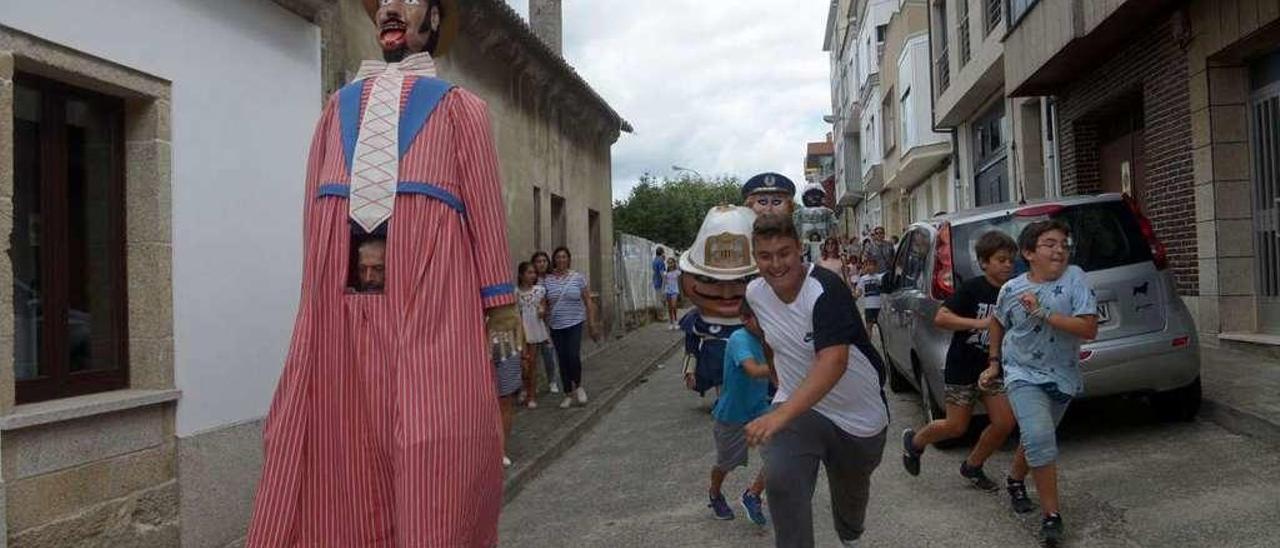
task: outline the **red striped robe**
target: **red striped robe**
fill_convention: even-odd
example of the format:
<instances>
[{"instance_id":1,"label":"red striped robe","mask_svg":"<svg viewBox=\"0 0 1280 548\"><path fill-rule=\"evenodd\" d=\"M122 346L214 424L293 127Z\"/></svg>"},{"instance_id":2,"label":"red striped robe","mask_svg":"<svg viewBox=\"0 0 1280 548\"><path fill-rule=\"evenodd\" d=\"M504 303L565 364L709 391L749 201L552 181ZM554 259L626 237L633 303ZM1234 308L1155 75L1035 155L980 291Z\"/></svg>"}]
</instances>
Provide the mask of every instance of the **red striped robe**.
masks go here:
<instances>
[{"instance_id":1,"label":"red striped robe","mask_svg":"<svg viewBox=\"0 0 1280 548\"><path fill-rule=\"evenodd\" d=\"M433 193L398 194L388 229L385 295L346 293L350 239L347 199L337 192L350 183L338 93L328 101L314 134L308 167L304 214L305 251L301 297L292 342L264 430L265 460L246 545L250 546L415 547L495 545L502 492L500 421L483 320L484 309L513 303L505 214L486 104L470 93L456 88L446 93L401 160L399 180L403 183L429 183ZM401 97L403 111L415 78L408 77ZM358 108L362 112L370 90L366 80Z\"/></svg>"}]
</instances>

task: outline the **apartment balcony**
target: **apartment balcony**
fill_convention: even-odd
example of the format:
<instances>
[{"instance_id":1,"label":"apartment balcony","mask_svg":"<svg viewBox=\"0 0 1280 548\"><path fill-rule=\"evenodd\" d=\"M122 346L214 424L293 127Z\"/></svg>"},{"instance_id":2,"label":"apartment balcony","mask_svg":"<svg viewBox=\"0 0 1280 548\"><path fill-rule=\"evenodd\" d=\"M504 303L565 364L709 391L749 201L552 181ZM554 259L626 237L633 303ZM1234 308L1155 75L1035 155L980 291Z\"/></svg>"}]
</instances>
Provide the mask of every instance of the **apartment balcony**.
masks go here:
<instances>
[{"instance_id":1,"label":"apartment balcony","mask_svg":"<svg viewBox=\"0 0 1280 548\"><path fill-rule=\"evenodd\" d=\"M1091 71L1129 40L1150 28L1153 21L1180 3L1176 0L1041 0L1024 13L1010 15L1011 30L1005 41L1007 81L1011 96L1028 96L1051 95L1068 83Z\"/></svg>"},{"instance_id":2,"label":"apartment balcony","mask_svg":"<svg viewBox=\"0 0 1280 548\"><path fill-rule=\"evenodd\" d=\"M863 183L863 190L868 195L880 192L884 188L883 169L883 165L877 162L864 172Z\"/></svg>"},{"instance_id":3,"label":"apartment balcony","mask_svg":"<svg viewBox=\"0 0 1280 548\"><path fill-rule=\"evenodd\" d=\"M918 185L948 162L951 155L951 144L947 142L939 142L931 144L912 147L902 156L893 172L889 174L883 188L908 191Z\"/></svg>"}]
</instances>

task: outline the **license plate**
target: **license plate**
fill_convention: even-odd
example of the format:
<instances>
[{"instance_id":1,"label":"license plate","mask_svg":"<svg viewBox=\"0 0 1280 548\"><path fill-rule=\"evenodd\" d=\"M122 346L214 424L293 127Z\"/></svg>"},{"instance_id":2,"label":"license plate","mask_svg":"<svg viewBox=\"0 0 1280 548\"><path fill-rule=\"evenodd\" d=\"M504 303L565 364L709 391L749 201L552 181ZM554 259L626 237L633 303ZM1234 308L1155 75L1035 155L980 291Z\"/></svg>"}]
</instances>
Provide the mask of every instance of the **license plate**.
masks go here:
<instances>
[{"instance_id":1,"label":"license plate","mask_svg":"<svg viewBox=\"0 0 1280 548\"><path fill-rule=\"evenodd\" d=\"M1108 323L1111 319L1110 308L1111 303L1107 302L1097 304L1098 322L1100 324Z\"/></svg>"}]
</instances>

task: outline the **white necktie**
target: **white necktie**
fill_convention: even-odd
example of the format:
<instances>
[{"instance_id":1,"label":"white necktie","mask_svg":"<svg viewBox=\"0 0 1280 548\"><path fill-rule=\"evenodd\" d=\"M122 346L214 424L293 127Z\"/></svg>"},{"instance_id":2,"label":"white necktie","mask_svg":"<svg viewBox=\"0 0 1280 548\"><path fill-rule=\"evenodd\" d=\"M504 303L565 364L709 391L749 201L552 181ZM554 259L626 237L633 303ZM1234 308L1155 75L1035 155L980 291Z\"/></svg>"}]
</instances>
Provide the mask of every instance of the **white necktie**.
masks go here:
<instances>
[{"instance_id":1,"label":"white necktie","mask_svg":"<svg viewBox=\"0 0 1280 548\"><path fill-rule=\"evenodd\" d=\"M399 126L403 85L407 75L435 76L435 68L430 56L424 53L408 57L401 63L389 64L377 61L364 61L357 78L374 77L372 87L362 119L353 156L349 209L349 216L367 232L372 232L390 217L393 211L399 168Z\"/></svg>"}]
</instances>

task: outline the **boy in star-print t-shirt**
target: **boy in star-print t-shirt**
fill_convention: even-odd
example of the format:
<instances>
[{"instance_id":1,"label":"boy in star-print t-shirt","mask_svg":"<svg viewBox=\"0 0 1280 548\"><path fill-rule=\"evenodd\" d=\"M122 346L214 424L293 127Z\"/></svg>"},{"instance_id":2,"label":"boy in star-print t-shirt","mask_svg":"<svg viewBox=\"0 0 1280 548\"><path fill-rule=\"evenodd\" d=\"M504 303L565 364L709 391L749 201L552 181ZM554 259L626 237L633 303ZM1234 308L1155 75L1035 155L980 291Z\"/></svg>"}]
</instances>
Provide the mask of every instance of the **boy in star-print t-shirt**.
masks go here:
<instances>
[{"instance_id":1,"label":"boy in star-print t-shirt","mask_svg":"<svg viewBox=\"0 0 1280 548\"><path fill-rule=\"evenodd\" d=\"M1042 518L1041 535L1046 544L1055 545L1065 535L1057 490L1057 456L1056 429L1072 399L1083 393L1083 381L1079 366L1079 349L1082 342L1096 338L1098 330L1096 299L1083 269L1069 263L1071 254L1070 227L1059 221L1042 221L1026 226L1019 238L1019 250L1030 266L1030 271L1006 283L997 297L995 316L998 321L990 326L989 366L978 378L981 385L990 385L1003 374L1007 395L1021 432L1021 443L1015 456L1007 486L1014 509L1021 513L1033 509L1023 482L1029 471L1032 475L1041 499Z\"/></svg>"}]
</instances>

